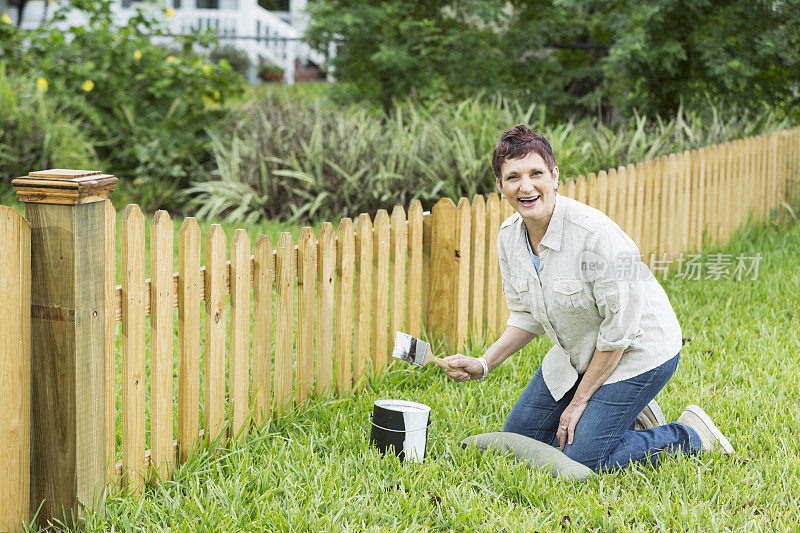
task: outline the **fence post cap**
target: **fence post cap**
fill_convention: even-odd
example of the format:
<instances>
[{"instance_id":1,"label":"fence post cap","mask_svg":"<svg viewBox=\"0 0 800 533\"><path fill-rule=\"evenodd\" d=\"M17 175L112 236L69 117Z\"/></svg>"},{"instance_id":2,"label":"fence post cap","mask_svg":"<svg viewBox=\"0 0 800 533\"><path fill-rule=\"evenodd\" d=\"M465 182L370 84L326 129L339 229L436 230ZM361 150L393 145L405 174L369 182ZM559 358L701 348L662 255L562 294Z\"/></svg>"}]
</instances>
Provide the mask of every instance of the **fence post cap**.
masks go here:
<instances>
[{"instance_id":1,"label":"fence post cap","mask_svg":"<svg viewBox=\"0 0 800 533\"><path fill-rule=\"evenodd\" d=\"M20 201L27 203L35 203L69 205L83 204L101 201L110 198L118 179L112 175L104 174L99 171L62 169L51 169L39 171L30 172L28 176L20 177L11 181L16 189Z\"/></svg>"}]
</instances>

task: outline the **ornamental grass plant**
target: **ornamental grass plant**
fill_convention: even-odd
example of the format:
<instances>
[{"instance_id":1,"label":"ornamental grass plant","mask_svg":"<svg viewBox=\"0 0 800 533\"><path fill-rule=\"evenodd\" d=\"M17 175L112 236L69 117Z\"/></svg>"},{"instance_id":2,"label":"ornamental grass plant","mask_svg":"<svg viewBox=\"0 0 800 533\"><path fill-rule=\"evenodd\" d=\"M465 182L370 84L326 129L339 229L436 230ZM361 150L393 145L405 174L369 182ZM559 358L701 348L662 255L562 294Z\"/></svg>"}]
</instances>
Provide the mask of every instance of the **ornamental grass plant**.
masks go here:
<instances>
[{"instance_id":1,"label":"ornamental grass plant","mask_svg":"<svg viewBox=\"0 0 800 533\"><path fill-rule=\"evenodd\" d=\"M453 105L444 101L426 106L413 101L399 102L388 113L367 104L341 105L311 91L312 97L291 98L281 89L253 92L249 102L241 106L225 131L212 133L216 170L211 179L196 179L184 193L190 205L201 216L221 217L230 222L239 220L282 219L291 222L331 219L406 204L418 197L426 208L443 196L452 198L496 191L490 163L491 152L499 135L509 127L523 122L542 132L550 140L559 163L562 179L689 149L779 129L785 125L770 112L724 116L712 106L703 116L682 111L668 119L638 115L610 125L589 119L549 124L543 106L521 107L517 102L498 96L477 96Z\"/></svg>"}]
</instances>

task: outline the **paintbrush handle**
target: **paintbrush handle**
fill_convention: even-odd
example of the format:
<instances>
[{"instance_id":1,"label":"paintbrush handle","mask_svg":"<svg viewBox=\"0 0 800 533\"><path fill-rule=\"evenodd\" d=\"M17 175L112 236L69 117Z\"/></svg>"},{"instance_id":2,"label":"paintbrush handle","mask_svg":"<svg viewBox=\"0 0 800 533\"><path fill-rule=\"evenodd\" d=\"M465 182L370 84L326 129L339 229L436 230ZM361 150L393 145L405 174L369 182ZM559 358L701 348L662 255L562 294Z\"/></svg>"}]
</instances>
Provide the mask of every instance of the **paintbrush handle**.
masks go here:
<instances>
[{"instance_id":1,"label":"paintbrush handle","mask_svg":"<svg viewBox=\"0 0 800 533\"><path fill-rule=\"evenodd\" d=\"M425 363L433 363L435 366L449 370L453 370L449 363L442 359L438 357L434 356L428 353L425 358Z\"/></svg>"}]
</instances>

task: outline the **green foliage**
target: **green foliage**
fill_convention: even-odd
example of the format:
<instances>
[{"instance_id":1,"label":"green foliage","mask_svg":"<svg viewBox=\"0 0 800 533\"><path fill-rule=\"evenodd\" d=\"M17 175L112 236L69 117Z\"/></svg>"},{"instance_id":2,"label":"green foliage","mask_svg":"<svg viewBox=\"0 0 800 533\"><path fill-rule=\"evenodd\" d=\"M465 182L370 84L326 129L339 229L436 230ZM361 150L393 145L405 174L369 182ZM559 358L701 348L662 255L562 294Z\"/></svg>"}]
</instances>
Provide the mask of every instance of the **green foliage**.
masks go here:
<instances>
[{"instance_id":1,"label":"green foliage","mask_svg":"<svg viewBox=\"0 0 800 533\"><path fill-rule=\"evenodd\" d=\"M250 67L250 60L248 54L244 51L231 44L225 44L219 46L212 51L209 57L214 63L219 64L224 60L228 63L233 70L243 76L246 76Z\"/></svg>"},{"instance_id":2,"label":"green foliage","mask_svg":"<svg viewBox=\"0 0 800 533\"><path fill-rule=\"evenodd\" d=\"M382 2L367 0L320 0L309 5L311 20L308 33L310 41L326 54L330 42L338 42L336 57L331 63L338 79L354 82L350 89L354 99L371 99L388 109L396 97L414 96L422 100L433 100L444 96L466 97L478 89L493 91L503 86L509 66L500 49L500 35L492 29L501 19L501 14L491 9L497 2L481 1L408 2L401 0Z\"/></svg>"},{"instance_id":3,"label":"green foliage","mask_svg":"<svg viewBox=\"0 0 800 533\"><path fill-rule=\"evenodd\" d=\"M356 0L319 0L311 5L310 41L324 54L330 43L337 43L337 55L329 61L338 79L353 82L349 94L352 99L369 98L387 108L393 100L411 95L459 99L480 90L501 90L506 96L546 105L551 118L567 118L598 114L607 118L636 109L649 114L673 115L681 105L692 110L703 109L710 97L719 108L760 110L767 106L800 120L796 87L800 81L800 1L698 0L622 0L611 2L596 0L486 0L423 2Z\"/></svg>"},{"instance_id":4,"label":"green foliage","mask_svg":"<svg viewBox=\"0 0 800 533\"><path fill-rule=\"evenodd\" d=\"M174 193L188 182L190 177L204 172L210 161L206 128L213 128L226 114L225 101L241 92L241 78L224 61L217 65L207 63L205 57L193 51L193 46L209 46L213 40L205 34L181 38L181 52L173 55L167 50L153 43L153 36L164 34L160 20L167 16L164 12L142 9L125 25L119 26L112 21L111 0L73 0L72 6L67 5L56 11L53 22L61 20L71 6L86 14L87 22L64 33L51 24L32 32L14 31L13 35L0 41L0 54L14 58L16 70L32 77L40 77L47 81L47 98L64 103L96 140L95 146L104 170L117 174L121 179L120 188L135 187L137 200L144 208L177 207ZM19 45L24 38L30 46Z\"/></svg>"},{"instance_id":5,"label":"green foliage","mask_svg":"<svg viewBox=\"0 0 800 533\"><path fill-rule=\"evenodd\" d=\"M64 105L49 99L31 77L7 74L7 65L0 60L0 189L7 189L11 179L25 175L30 171L51 168L95 168L97 164L91 140L80 124L70 118L64 111Z\"/></svg>"},{"instance_id":6,"label":"green foliage","mask_svg":"<svg viewBox=\"0 0 800 533\"><path fill-rule=\"evenodd\" d=\"M600 123L593 119L553 124L545 120L545 109L535 106L525 107L500 97L467 99L457 106L445 104L424 106L410 102L398 104L388 113L360 104L342 107L323 100L291 100L277 92L266 92L262 99L240 110L241 118L230 123L231 129L215 137L214 152L218 171L212 180L195 180L185 194L200 216L225 217L229 222L266 218L299 221L333 219L409 203L412 198L419 198L427 208L444 196L452 198L496 191L490 160L493 147L502 131L522 122L542 132L551 143L564 179L666 154L777 129L784 124L769 114L724 116L712 110L705 115L680 111L672 120L650 119L639 115L628 121Z\"/></svg>"}]
</instances>

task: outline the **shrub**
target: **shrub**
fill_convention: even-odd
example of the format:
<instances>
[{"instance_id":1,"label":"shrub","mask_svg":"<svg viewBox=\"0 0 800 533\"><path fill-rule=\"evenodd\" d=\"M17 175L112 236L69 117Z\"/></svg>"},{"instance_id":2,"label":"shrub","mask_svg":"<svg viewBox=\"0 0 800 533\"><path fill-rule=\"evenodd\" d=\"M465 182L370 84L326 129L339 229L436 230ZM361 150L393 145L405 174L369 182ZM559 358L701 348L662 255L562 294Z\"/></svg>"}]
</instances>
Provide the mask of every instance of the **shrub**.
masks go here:
<instances>
[{"instance_id":1,"label":"shrub","mask_svg":"<svg viewBox=\"0 0 800 533\"><path fill-rule=\"evenodd\" d=\"M8 190L11 179L26 174L30 171L51 168L98 168L91 140L78 122L71 120L60 105L37 86L36 79L30 76L8 75L6 64L0 60L0 189Z\"/></svg>"},{"instance_id":2,"label":"shrub","mask_svg":"<svg viewBox=\"0 0 800 533\"><path fill-rule=\"evenodd\" d=\"M243 76L247 76L250 68L250 58L246 52L230 44L227 44L216 47L211 53L209 57L214 63L219 64L224 60L228 63L233 70Z\"/></svg>"},{"instance_id":3,"label":"shrub","mask_svg":"<svg viewBox=\"0 0 800 533\"><path fill-rule=\"evenodd\" d=\"M175 192L187 184L190 177L206 172L211 159L206 128L214 128L226 115L225 101L241 91L241 78L224 61L217 65L207 63L204 55L193 51L193 47L208 46L214 42L209 36L197 34L180 39L181 54L173 54L154 43L153 38L164 34L160 19L166 16L165 12L139 9L138 14L122 27L113 22L110 0L73 0L73 7L82 11L87 17L86 23L63 32L54 27L53 22L62 20L70 6L60 8L49 25L24 35L30 44L19 54L20 43L10 39L0 42L3 55L15 55L22 61L14 65L17 71L46 80L48 97L60 102L80 120L96 141L96 151L104 164L102 170L112 172L121 178L119 189L135 187L137 201L148 210L156 207L177 208Z\"/></svg>"},{"instance_id":4,"label":"shrub","mask_svg":"<svg viewBox=\"0 0 800 533\"><path fill-rule=\"evenodd\" d=\"M279 91L265 92L262 100L244 107L228 131L215 136L214 153L218 170L213 180L195 180L186 193L200 216L226 216L230 221L242 219L281 218L293 221L351 216L397 205L407 205L412 198L419 198L427 208L443 195L452 198L496 191L489 156L500 133L515 124L526 123L541 131L551 141L564 179L669 153L771 130L783 125L770 115L724 117L712 111L707 117L681 112L669 121L640 117L614 124L603 124L589 119L552 125L545 120L545 110L539 106L522 107L501 97L468 99L457 105L441 104L428 107L411 102L397 105L388 114L362 104L340 107L321 100L294 100L283 97Z\"/></svg>"}]
</instances>

